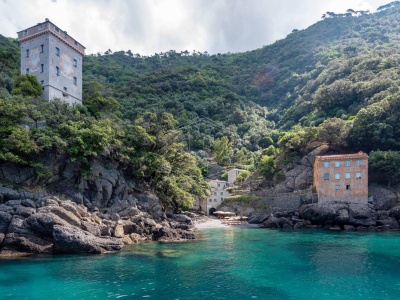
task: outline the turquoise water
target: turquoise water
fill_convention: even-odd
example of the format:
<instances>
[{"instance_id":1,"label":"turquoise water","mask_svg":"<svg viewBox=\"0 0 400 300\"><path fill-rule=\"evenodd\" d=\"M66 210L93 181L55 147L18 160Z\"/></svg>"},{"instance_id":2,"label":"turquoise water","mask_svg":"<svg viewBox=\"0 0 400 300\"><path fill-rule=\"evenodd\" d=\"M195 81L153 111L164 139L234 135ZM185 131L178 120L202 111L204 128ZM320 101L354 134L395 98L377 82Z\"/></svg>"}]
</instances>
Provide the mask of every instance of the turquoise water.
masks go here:
<instances>
[{"instance_id":1,"label":"turquoise water","mask_svg":"<svg viewBox=\"0 0 400 300\"><path fill-rule=\"evenodd\" d=\"M290 231L262 229L223 228L203 230L199 241L172 244L148 243L130 247L120 253L104 255L75 255L27 258L0 261L0 299L201 299L400 299L400 233L352 233L317 231Z\"/></svg>"}]
</instances>

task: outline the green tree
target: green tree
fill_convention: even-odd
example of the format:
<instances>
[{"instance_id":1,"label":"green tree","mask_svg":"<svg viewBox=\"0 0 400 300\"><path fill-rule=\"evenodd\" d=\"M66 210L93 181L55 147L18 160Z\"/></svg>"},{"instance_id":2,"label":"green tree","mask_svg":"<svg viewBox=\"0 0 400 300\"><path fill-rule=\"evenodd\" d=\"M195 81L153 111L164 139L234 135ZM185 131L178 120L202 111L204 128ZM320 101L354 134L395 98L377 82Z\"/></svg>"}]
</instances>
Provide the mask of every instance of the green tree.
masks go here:
<instances>
[{"instance_id":1,"label":"green tree","mask_svg":"<svg viewBox=\"0 0 400 300\"><path fill-rule=\"evenodd\" d=\"M24 74L19 76L15 79L15 86L13 90L12 89L12 94L15 95L29 96L38 97L42 96L43 92L42 91L42 87L37 80L36 76L28 74Z\"/></svg>"},{"instance_id":2,"label":"green tree","mask_svg":"<svg viewBox=\"0 0 400 300\"><path fill-rule=\"evenodd\" d=\"M12 52L0 49L0 74L4 72L8 71L14 67L17 61L17 60L15 56Z\"/></svg>"},{"instance_id":3,"label":"green tree","mask_svg":"<svg viewBox=\"0 0 400 300\"><path fill-rule=\"evenodd\" d=\"M92 81L89 82L84 85L84 93L85 95L84 100L84 104L93 116L98 117L102 113L115 115L119 113L119 103L114 98L110 97L103 97L103 87L99 83Z\"/></svg>"},{"instance_id":4,"label":"green tree","mask_svg":"<svg viewBox=\"0 0 400 300\"><path fill-rule=\"evenodd\" d=\"M213 155L217 161L218 164L223 165L229 165L230 161L229 157L231 153L232 147L230 143L229 142L228 137L225 136L219 139L218 139L213 143L212 147L213 151Z\"/></svg>"},{"instance_id":5,"label":"green tree","mask_svg":"<svg viewBox=\"0 0 400 300\"><path fill-rule=\"evenodd\" d=\"M369 156L369 168L370 172L373 176L375 178L381 181L383 180L387 182L389 187L393 181L400 179L400 153L397 151L372 151Z\"/></svg>"}]
</instances>

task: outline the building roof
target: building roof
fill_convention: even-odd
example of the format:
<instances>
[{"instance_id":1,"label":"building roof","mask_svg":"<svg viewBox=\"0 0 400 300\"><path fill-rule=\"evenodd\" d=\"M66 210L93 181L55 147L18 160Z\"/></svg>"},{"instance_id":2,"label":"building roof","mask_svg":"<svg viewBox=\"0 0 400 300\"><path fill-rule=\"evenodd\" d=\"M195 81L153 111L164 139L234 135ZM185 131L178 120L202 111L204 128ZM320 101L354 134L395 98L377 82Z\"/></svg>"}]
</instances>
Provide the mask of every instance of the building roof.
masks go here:
<instances>
[{"instance_id":1,"label":"building roof","mask_svg":"<svg viewBox=\"0 0 400 300\"><path fill-rule=\"evenodd\" d=\"M215 182L226 183L230 183L227 181L219 180L213 179L215 180L210 180L206 182Z\"/></svg>"},{"instance_id":2,"label":"building roof","mask_svg":"<svg viewBox=\"0 0 400 300\"><path fill-rule=\"evenodd\" d=\"M44 34L46 33L50 33L72 48L77 51L83 55L86 48L80 43L66 32L61 29L56 25L48 19L46 18L44 22L35 25L25 29L18 32L17 31L19 43L20 42L24 42L31 39ZM25 35L27 36L25 36L21 34L27 30L33 29L38 26L46 24L52 24L55 28L58 28L58 32L53 31L48 28L39 32L34 32L36 33Z\"/></svg>"},{"instance_id":3,"label":"building roof","mask_svg":"<svg viewBox=\"0 0 400 300\"><path fill-rule=\"evenodd\" d=\"M368 155L365 153L361 151L360 152L353 154L346 154L334 155L316 156L316 159L321 160L338 160L349 159L364 158L368 158Z\"/></svg>"}]
</instances>

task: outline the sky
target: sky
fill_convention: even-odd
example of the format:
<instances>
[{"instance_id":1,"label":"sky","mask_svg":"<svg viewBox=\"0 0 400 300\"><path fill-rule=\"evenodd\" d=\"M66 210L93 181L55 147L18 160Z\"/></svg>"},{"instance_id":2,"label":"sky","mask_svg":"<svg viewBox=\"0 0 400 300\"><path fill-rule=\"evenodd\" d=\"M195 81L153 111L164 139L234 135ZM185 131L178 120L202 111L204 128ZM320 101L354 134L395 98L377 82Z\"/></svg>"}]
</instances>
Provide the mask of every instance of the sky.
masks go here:
<instances>
[{"instance_id":1,"label":"sky","mask_svg":"<svg viewBox=\"0 0 400 300\"><path fill-rule=\"evenodd\" d=\"M393 0L0 0L0 35L17 38L16 32L25 29L43 21L47 18L86 47L86 54L108 51L130 50L141 55L150 55L171 50L192 52L194 50L202 52L206 51L211 54L242 52L262 47L285 37L294 29L304 29L320 20L323 13L330 11L343 14L347 9L376 11L379 6L389 3Z\"/></svg>"}]
</instances>

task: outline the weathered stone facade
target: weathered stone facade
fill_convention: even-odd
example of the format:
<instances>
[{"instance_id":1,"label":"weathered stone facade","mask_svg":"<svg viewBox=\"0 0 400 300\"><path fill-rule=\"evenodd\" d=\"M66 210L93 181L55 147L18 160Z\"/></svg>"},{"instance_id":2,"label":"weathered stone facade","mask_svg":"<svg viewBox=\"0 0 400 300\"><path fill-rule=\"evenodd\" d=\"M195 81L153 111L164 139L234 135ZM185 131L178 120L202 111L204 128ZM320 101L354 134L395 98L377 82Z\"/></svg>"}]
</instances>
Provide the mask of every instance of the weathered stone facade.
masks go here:
<instances>
[{"instance_id":1,"label":"weathered stone facade","mask_svg":"<svg viewBox=\"0 0 400 300\"><path fill-rule=\"evenodd\" d=\"M63 31L47 19L45 21L22 31L18 32L18 39L20 43L21 55L21 74L28 73L37 77L38 82L42 84L44 92L44 97L50 100L58 98L71 104L82 103L82 57L86 48L76 41L64 31Z\"/></svg>"},{"instance_id":2,"label":"weathered stone facade","mask_svg":"<svg viewBox=\"0 0 400 300\"><path fill-rule=\"evenodd\" d=\"M368 155L362 152L355 154L334 155L322 156L317 156L314 165L314 186L318 195L318 203L337 202L341 202L367 204L368 202Z\"/></svg>"}]
</instances>

